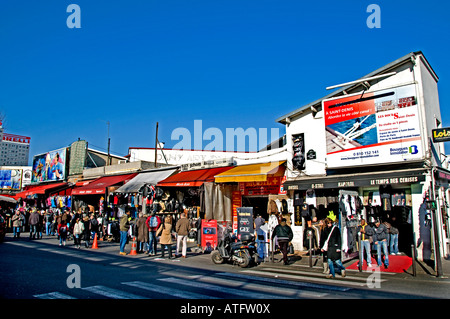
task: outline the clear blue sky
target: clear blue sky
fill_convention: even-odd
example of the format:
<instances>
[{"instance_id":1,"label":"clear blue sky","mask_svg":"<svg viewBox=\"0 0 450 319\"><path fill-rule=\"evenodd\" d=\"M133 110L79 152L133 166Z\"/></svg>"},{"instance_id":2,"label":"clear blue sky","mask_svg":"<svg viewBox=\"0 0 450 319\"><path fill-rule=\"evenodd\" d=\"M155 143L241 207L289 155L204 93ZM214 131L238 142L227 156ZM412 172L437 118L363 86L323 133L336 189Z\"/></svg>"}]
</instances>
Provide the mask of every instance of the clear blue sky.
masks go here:
<instances>
[{"instance_id":1,"label":"clear blue sky","mask_svg":"<svg viewBox=\"0 0 450 319\"><path fill-rule=\"evenodd\" d=\"M193 130L194 120L203 120L203 130L209 127L226 128L279 128L282 135L285 129L275 119L328 93L327 86L354 80L413 51L422 50L440 78L439 87L443 126L449 126L450 78L449 62L450 6L447 1L376 1L371 1L228 0L224 1L154 0L105 1L101 0L49 0L41 1L1 0L0 5L0 110L6 117L7 132L31 136L30 163L34 155L67 146L78 138L86 139L93 148L107 150L107 120L110 124L111 151L126 156L129 147L154 147L156 121L159 121L159 137L169 148L177 143L171 140L171 132L179 126ZM369 29L366 24L367 5L377 3L381 9L381 29ZM81 29L68 29L66 7L73 2L81 7Z\"/></svg>"}]
</instances>

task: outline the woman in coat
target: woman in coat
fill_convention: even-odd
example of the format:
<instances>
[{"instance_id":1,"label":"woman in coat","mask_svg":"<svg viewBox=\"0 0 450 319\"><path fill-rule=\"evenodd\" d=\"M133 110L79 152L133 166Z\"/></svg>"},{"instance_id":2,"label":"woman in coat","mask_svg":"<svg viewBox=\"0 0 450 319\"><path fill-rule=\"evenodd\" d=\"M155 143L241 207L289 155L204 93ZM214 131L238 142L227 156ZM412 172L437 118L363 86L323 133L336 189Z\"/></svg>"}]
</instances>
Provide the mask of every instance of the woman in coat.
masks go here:
<instances>
[{"instance_id":1,"label":"woman in coat","mask_svg":"<svg viewBox=\"0 0 450 319\"><path fill-rule=\"evenodd\" d=\"M148 228L146 224L147 217L142 214L144 213L139 213L139 217L137 221L136 222L137 242L137 252L139 253L143 252L144 248L144 243L148 244L149 238L149 233Z\"/></svg>"},{"instance_id":2,"label":"woman in coat","mask_svg":"<svg viewBox=\"0 0 450 319\"><path fill-rule=\"evenodd\" d=\"M83 235L84 231L84 224L81 220L80 218L76 218L76 220L73 226L73 230L74 244L79 249L80 249L81 241L81 236Z\"/></svg>"},{"instance_id":3,"label":"woman in coat","mask_svg":"<svg viewBox=\"0 0 450 319\"><path fill-rule=\"evenodd\" d=\"M323 233L325 233L321 237L320 247L322 252L326 251L328 262L329 269L330 273L325 277L330 278L335 278L335 269L334 265L336 264L337 268L337 271L341 273L342 277L345 277L345 268L342 263L341 258L341 236L340 231L337 225L333 225L333 221L326 217L325 222L326 226Z\"/></svg>"},{"instance_id":4,"label":"woman in coat","mask_svg":"<svg viewBox=\"0 0 450 319\"><path fill-rule=\"evenodd\" d=\"M157 236L161 235L160 239L161 249L161 257L165 258L164 257L165 252L165 248L167 245L170 260L172 257L172 243L173 245L172 236L172 219L170 215L169 215L165 217L164 221L159 228L156 234L156 236Z\"/></svg>"}]
</instances>

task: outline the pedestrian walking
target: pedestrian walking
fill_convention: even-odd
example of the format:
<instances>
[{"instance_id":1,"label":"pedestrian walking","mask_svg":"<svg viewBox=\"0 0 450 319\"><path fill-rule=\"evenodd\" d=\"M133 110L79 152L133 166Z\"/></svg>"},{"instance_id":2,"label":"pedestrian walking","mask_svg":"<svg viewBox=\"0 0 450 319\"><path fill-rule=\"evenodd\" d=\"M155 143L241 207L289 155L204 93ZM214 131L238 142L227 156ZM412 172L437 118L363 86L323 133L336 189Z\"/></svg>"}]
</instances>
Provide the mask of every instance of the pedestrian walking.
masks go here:
<instances>
[{"instance_id":1,"label":"pedestrian walking","mask_svg":"<svg viewBox=\"0 0 450 319\"><path fill-rule=\"evenodd\" d=\"M364 252L366 252L367 267L372 267L371 260L371 245L373 240L372 235L373 237L373 230L370 225L367 224L365 219L361 219L361 222L357 229L357 231L360 235L361 241L360 253L362 258L361 259L362 263L364 260Z\"/></svg>"},{"instance_id":2,"label":"pedestrian walking","mask_svg":"<svg viewBox=\"0 0 450 319\"><path fill-rule=\"evenodd\" d=\"M161 257L164 258L165 252L165 248L167 247L168 249L169 259L172 259L172 243L173 245L172 236L172 217L169 215L165 217L164 221L159 228L156 234L157 237L161 234L160 240L161 250Z\"/></svg>"},{"instance_id":3,"label":"pedestrian walking","mask_svg":"<svg viewBox=\"0 0 450 319\"><path fill-rule=\"evenodd\" d=\"M149 256L153 256L156 255L157 249L157 240L156 233L159 228L161 224L161 220L159 216L157 216L153 210L148 218L147 217L146 224L148 229L149 237L149 248L148 252Z\"/></svg>"},{"instance_id":4,"label":"pedestrian walking","mask_svg":"<svg viewBox=\"0 0 450 319\"><path fill-rule=\"evenodd\" d=\"M16 210L16 211L12 218L11 219L12 223L13 231L14 238L20 238L20 234L22 225L22 218L21 214L19 210Z\"/></svg>"},{"instance_id":5,"label":"pedestrian walking","mask_svg":"<svg viewBox=\"0 0 450 319\"><path fill-rule=\"evenodd\" d=\"M388 230L384 223L380 223L380 219L377 219L375 223L374 230L373 241L376 246L377 254L377 261L378 267L382 267L382 254L381 250L383 250L384 258L384 267L387 269L389 265L388 247L387 243L388 235Z\"/></svg>"},{"instance_id":6,"label":"pedestrian walking","mask_svg":"<svg viewBox=\"0 0 450 319\"><path fill-rule=\"evenodd\" d=\"M61 221L61 224L58 225L58 233L60 241L59 246L65 246L66 244L67 237L68 233L68 227L66 221Z\"/></svg>"},{"instance_id":7,"label":"pedestrian walking","mask_svg":"<svg viewBox=\"0 0 450 319\"><path fill-rule=\"evenodd\" d=\"M345 268L342 263L341 258L341 236L339 228L335 225L333 225L333 221L329 218L326 218L325 221L326 227L324 230L324 236L320 238L326 238L326 240L320 243L321 250L322 252L327 251L327 260L330 273L325 276L328 278L335 278L335 264L337 267L337 271L340 272L341 276L344 277L346 276Z\"/></svg>"},{"instance_id":8,"label":"pedestrian walking","mask_svg":"<svg viewBox=\"0 0 450 319\"><path fill-rule=\"evenodd\" d=\"M149 232L148 228L146 224L147 219L141 211L138 216L140 216L139 217L136 222L136 226L137 240L137 253L142 253L144 250L144 245L147 244L148 246L149 236Z\"/></svg>"},{"instance_id":9,"label":"pedestrian walking","mask_svg":"<svg viewBox=\"0 0 450 319\"><path fill-rule=\"evenodd\" d=\"M83 220L84 228L82 238L84 240L86 249L87 248L89 248L91 233L91 223L89 218L85 213L85 216L83 216Z\"/></svg>"},{"instance_id":10,"label":"pedestrian walking","mask_svg":"<svg viewBox=\"0 0 450 319\"><path fill-rule=\"evenodd\" d=\"M47 236L51 235L51 227L53 220L53 215L52 211L48 210L47 210L44 216L45 222L45 228L46 234Z\"/></svg>"},{"instance_id":11,"label":"pedestrian walking","mask_svg":"<svg viewBox=\"0 0 450 319\"><path fill-rule=\"evenodd\" d=\"M131 212L129 207L127 207L125 211L125 212L120 219L120 224L119 228L120 232L120 255L126 255L125 250L124 252L128 237L128 232L130 228Z\"/></svg>"},{"instance_id":12,"label":"pedestrian walking","mask_svg":"<svg viewBox=\"0 0 450 319\"><path fill-rule=\"evenodd\" d=\"M289 264L288 255L287 257L288 252L288 248L289 242L291 242L293 238L293 233L291 227L287 225L286 220L285 218L282 218L280 224L279 224L275 227L271 238L273 242L274 239L276 235L278 242L278 244L283 255L284 266Z\"/></svg>"},{"instance_id":13,"label":"pedestrian walking","mask_svg":"<svg viewBox=\"0 0 450 319\"><path fill-rule=\"evenodd\" d=\"M79 250L81 247L81 238L83 234L84 230L84 225L80 218L78 216L75 221L73 227L73 234L74 240L74 244Z\"/></svg>"},{"instance_id":14,"label":"pedestrian walking","mask_svg":"<svg viewBox=\"0 0 450 319\"><path fill-rule=\"evenodd\" d=\"M182 255L181 253L182 258L186 258L187 250L187 240L189 232L191 228L190 222L185 212L184 211L181 215L180 219L177 221L175 229L177 236L176 256L178 257L179 256L180 246L182 246Z\"/></svg>"},{"instance_id":15,"label":"pedestrian walking","mask_svg":"<svg viewBox=\"0 0 450 319\"><path fill-rule=\"evenodd\" d=\"M327 239L327 235L325 231L325 230L327 227L326 220L320 220L319 224L320 226L320 237L319 242L324 244ZM323 269L323 273L325 274L329 274L329 268L328 264L327 251L321 251L322 255Z\"/></svg>"},{"instance_id":16,"label":"pedestrian walking","mask_svg":"<svg viewBox=\"0 0 450 319\"><path fill-rule=\"evenodd\" d=\"M90 216L90 237L93 241L96 233L98 236L99 227L99 223L93 212Z\"/></svg>"},{"instance_id":17,"label":"pedestrian walking","mask_svg":"<svg viewBox=\"0 0 450 319\"><path fill-rule=\"evenodd\" d=\"M30 227L30 239L35 239L38 234L38 229L40 220L40 216L36 209L33 209L30 215L28 220Z\"/></svg>"}]
</instances>

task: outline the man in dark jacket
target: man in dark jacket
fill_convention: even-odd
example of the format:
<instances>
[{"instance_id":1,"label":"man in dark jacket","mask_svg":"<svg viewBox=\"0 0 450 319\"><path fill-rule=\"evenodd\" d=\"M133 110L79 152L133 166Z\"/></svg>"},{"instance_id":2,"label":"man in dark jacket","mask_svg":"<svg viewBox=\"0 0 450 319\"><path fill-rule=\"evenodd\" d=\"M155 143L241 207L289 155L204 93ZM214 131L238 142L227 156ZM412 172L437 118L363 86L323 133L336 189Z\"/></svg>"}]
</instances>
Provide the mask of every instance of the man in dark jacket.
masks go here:
<instances>
[{"instance_id":1,"label":"man in dark jacket","mask_svg":"<svg viewBox=\"0 0 450 319\"><path fill-rule=\"evenodd\" d=\"M374 230L373 241L376 246L377 254L377 263L380 268L382 264L381 259L381 249L383 249L384 257L384 264L386 269L388 268L389 264L388 250L387 247L388 231L387 227L383 224L381 224L379 219L378 219L375 224Z\"/></svg>"},{"instance_id":2,"label":"man in dark jacket","mask_svg":"<svg viewBox=\"0 0 450 319\"><path fill-rule=\"evenodd\" d=\"M40 216L38 212L34 209L31 214L28 221L29 221L30 229L30 239L35 239L38 230L38 226L40 221Z\"/></svg>"},{"instance_id":3,"label":"man in dark jacket","mask_svg":"<svg viewBox=\"0 0 450 319\"><path fill-rule=\"evenodd\" d=\"M287 225L286 220L285 218L281 218L281 223L276 226L272 234L272 240L277 236L278 243L282 252L283 256L283 260L285 265L288 265L288 256L287 258L288 246L289 242L291 242L293 238L293 233L291 228Z\"/></svg>"}]
</instances>

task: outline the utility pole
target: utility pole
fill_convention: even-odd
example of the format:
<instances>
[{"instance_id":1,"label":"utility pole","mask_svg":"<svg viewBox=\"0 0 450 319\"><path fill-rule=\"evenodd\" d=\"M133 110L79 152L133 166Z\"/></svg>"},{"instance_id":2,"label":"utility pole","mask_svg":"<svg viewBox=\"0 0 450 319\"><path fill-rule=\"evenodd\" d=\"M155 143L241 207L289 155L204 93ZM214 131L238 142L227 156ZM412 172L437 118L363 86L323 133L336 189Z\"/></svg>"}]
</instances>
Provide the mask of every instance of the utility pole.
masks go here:
<instances>
[{"instance_id":1,"label":"utility pole","mask_svg":"<svg viewBox=\"0 0 450 319\"><path fill-rule=\"evenodd\" d=\"M155 147L155 154L154 165L156 169L157 167L157 156L158 140L158 128L159 124L157 121L156 126L156 130Z\"/></svg>"},{"instance_id":2,"label":"utility pole","mask_svg":"<svg viewBox=\"0 0 450 319\"><path fill-rule=\"evenodd\" d=\"M110 123L111 122L107 121L108 135L108 153L107 164L105 165L109 166L111 164L110 153L110 140L109 133L110 127Z\"/></svg>"}]
</instances>

